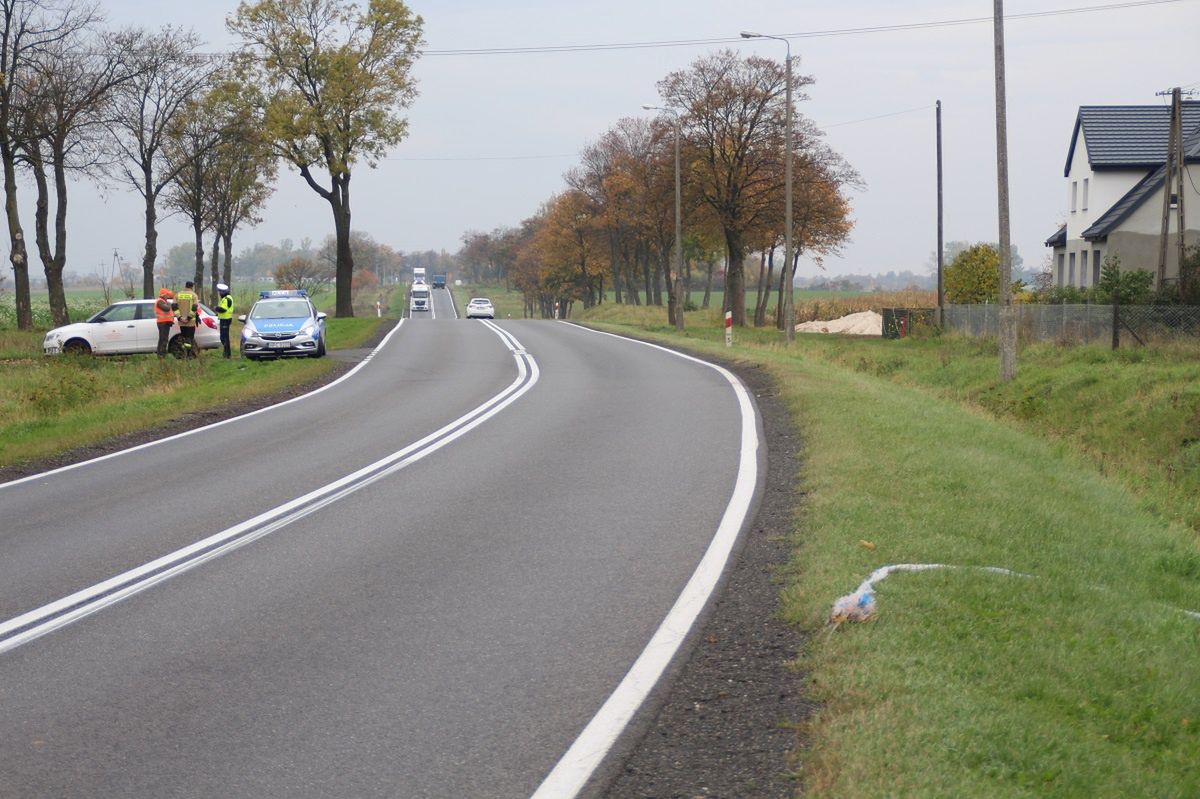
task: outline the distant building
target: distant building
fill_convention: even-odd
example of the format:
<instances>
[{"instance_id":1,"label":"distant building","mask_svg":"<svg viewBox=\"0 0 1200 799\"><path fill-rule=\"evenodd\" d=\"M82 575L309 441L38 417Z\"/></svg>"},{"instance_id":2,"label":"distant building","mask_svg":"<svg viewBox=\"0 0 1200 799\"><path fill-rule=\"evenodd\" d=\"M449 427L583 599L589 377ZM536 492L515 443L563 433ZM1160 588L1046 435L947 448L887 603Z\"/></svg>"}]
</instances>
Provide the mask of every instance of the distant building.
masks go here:
<instances>
[{"instance_id":1,"label":"distant building","mask_svg":"<svg viewBox=\"0 0 1200 799\"><path fill-rule=\"evenodd\" d=\"M1170 119L1170 105L1146 106L1081 106L1077 115L1064 173L1067 185L1067 221L1045 244L1053 249L1052 271L1056 286L1090 287L1098 282L1104 257L1118 255L1123 269L1146 269L1157 274L1163 198L1163 188ZM1186 171L1184 176L1185 242L1200 245L1200 142L1200 101L1183 102L1183 127ZM1166 269L1167 281L1178 279L1179 267L1175 244L1176 216L1172 209Z\"/></svg>"}]
</instances>

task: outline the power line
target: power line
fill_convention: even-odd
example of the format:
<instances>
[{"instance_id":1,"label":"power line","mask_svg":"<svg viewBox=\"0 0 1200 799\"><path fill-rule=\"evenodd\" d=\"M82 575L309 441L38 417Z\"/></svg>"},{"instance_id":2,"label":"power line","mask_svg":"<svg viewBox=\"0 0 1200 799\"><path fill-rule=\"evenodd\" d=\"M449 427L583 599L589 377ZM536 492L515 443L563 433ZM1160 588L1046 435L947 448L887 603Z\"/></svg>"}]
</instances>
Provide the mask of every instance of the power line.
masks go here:
<instances>
[{"instance_id":1,"label":"power line","mask_svg":"<svg viewBox=\"0 0 1200 799\"><path fill-rule=\"evenodd\" d=\"M577 157L579 153L562 153L558 154L530 155L499 156L441 157L392 157L381 159L388 161L434 162L481 161L511 161L565 158L572 158Z\"/></svg>"},{"instance_id":2,"label":"power line","mask_svg":"<svg viewBox=\"0 0 1200 799\"><path fill-rule=\"evenodd\" d=\"M491 48L427 49L422 51L422 56L452 56L581 52L697 46L738 43L744 40L740 37L729 37L572 45ZM992 23L993 17L987 16L889 25L807 31L779 34L778 38L791 39L821 38L865 34L918 30L986 23ZM1029 19L1098 12L1179 3L1188 0L1132 0L1127 2L1012 14L1006 15L1005 20Z\"/></svg>"},{"instance_id":3,"label":"power line","mask_svg":"<svg viewBox=\"0 0 1200 799\"><path fill-rule=\"evenodd\" d=\"M841 122L823 126L819 126L822 130L849 125L891 117L917 112L934 108L934 104L928 104L922 106L868 117Z\"/></svg>"}]
</instances>

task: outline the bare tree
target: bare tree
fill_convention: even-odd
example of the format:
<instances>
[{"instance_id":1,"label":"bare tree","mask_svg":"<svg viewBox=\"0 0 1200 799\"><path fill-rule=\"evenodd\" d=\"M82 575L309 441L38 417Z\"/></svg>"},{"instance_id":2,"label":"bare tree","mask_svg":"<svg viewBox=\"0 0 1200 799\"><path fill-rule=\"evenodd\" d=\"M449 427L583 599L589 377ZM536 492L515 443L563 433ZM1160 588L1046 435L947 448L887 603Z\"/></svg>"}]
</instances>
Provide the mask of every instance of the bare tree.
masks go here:
<instances>
[{"instance_id":1,"label":"bare tree","mask_svg":"<svg viewBox=\"0 0 1200 799\"><path fill-rule=\"evenodd\" d=\"M236 106L227 106L228 115L223 134L210 159L210 179L207 184L206 201L216 234L223 250L223 283L232 283L232 238L238 228L259 223L258 214L272 193L276 171L277 159L268 142L264 141L252 124L252 117L241 113ZM212 284L214 291L217 276L214 268Z\"/></svg>"},{"instance_id":2,"label":"bare tree","mask_svg":"<svg viewBox=\"0 0 1200 799\"><path fill-rule=\"evenodd\" d=\"M167 166L163 151L173 127L177 126L189 100L197 95L210 83L218 66L211 60L195 51L200 43L194 32L167 27L156 33L134 32L133 79L123 85L117 95L112 117L109 121L115 164L112 171L118 179L134 188L143 198L145 205L145 250L142 264L144 297L151 298L154 293L154 271L157 252L157 206L161 194L187 165L186 160Z\"/></svg>"},{"instance_id":3,"label":"bare tree","mask_svg":"<svg viewBox=\"0 0 1200 799\"><path fill-rule=\"evenodd\" d=\"M26 241L18 211L16 166L19 153L15 127L18 122L17 104L30 69L30 62L36 53L71 35L96 17L92 7L71 2L55 3L50 0L0 0L0 82L0 162L3 168L6 217L10 242L10 259L14 273L14 295L18 327L26 330L33 326Z\"/></svg>"},{"instance_id":4,"label":"bare tree","mask_svg":"<svg viewBox=\"0 0 1200 799\"><path fill-rule=\"evenodd\" d=\"M204 269L204 233L215 227L215 220L206 200L215 180L212 174L216 148L222 137L224 121L214 113L213 102L210 94L190 98L184 103L173 125L169 127L163 150L164 171L173 176L163 195L164 207L188 218L193 228L195 261L193 279L197 287L203 287Z\"/></svg>"},{"instance_id":5,"label":"bare tree","mask_svg":"<svg viewBox=\"0 0 1200 799\"><path fill-rule=\"evenodd\" d=\"M99 35L80 29L37 52L31 60L19 101L18 153L21 161L32 172L37 192L35 216L35 240L47 282L50 306L55 325L68 324L69 316L62 277L67 259L66 229L69 174L97 175L100 167L102 125L115 88L130 79L128 37L119 35ZM53 181L54 209L53 243L49 224L51 174Z\"/></svg>"}]
</instances>

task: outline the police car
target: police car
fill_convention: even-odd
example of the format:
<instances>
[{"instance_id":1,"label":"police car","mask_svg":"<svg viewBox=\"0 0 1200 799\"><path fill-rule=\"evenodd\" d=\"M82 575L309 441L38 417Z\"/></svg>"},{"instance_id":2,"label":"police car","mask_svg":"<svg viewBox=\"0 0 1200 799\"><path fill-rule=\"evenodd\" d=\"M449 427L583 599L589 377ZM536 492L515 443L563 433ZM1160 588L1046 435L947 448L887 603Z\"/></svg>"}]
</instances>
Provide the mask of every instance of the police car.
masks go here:
<instances>
[{"instance_id":1,"label":"police car","mask_svg":"<svg viewBox=\"0 0 1200 799\"><path fill-rule=\"evenodd\" d=\"M262 292L248 313L238 317L244 322L240 346L242 357L252 359L297 356L322 357L326 351L326 313L316 311L305 290L271 290Z\"/></svg>"}]
</instances>

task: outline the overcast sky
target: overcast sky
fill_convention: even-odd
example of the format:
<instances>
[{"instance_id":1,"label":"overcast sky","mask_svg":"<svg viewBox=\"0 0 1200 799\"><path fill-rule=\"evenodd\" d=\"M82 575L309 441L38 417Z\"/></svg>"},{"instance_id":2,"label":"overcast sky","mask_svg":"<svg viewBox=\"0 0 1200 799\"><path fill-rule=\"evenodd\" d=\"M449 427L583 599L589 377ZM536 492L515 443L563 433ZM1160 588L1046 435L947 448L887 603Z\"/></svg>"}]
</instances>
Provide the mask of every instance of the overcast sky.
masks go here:
<instances>
[{"instance_id":1,"label":"overcast sky","mask_svg":"<svg viewBox=\"0 0 1200 799\"><path fill-rule=\"evenodd\" d=\"M992 29L990 22L846 35L802 36L811 32L991 17L992 3L877 0L838 3L705 0L546 0L500 3L489 0L410 0L425 22L426 54L415 67L421 93L409 113L411 134L376 171L359 166L352 184L353 226L400 250L458 249L462 232L517 224L563 186L562 174L577 162L575 154L620 119L658 101L655 82L720 45L783 60L785 44L775 41L536 54L438 55L435 50L601 44L736 37L740 30L789 35L797 70L816 79L797 109L827 131L827 142L859 171L867 185L851 196L856 226L842 257L825 262L829 274L925 271L936 242L934 101L943 101L946 240L997 240ZM1077 108L1085 104L1160 104L1155 93L1176 85L1200 89L1196 36L1200 28L1200 0L1181 0L1157 5L1008 20L1006 32L1013 241L1030 267L1043 262L1043 243L1064 217L1067 194L1062 171ZM93 183L72 186L68 270L83 272L111 263L114 248L128 261L139 263L143 252L140 198L115 187L101 193ZM321 239L333 230L330 211L295 172L282 171L262 225L236 234L235 251L258 241ZM223 20L236 6L229 0L100 0L111 25L190 25L217 51L233 47ZM1009 0L1004 10L1011 15L1112 4L1117 0ZM158 252L190 239L190 228L178 219L161 223ZM26 227L33 222L28 189L23 202Z\"/></svg>"}]
</instances>

